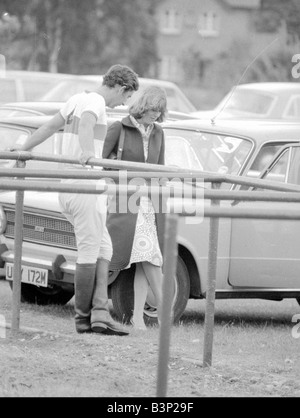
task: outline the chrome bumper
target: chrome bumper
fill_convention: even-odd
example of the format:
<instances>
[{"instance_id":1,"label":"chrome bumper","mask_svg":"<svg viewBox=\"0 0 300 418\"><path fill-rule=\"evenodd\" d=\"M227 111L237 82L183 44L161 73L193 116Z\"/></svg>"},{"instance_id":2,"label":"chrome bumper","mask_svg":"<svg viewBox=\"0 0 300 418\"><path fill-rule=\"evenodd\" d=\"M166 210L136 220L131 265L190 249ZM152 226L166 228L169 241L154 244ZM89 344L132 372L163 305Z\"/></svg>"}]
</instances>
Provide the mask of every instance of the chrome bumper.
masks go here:
<instances>
[{"instance_id":1,"label":"chrome bumper","mask_svg":"<svg viewBox=\"0 0 300 418\"><path fill-rule=\"evenodd\" d=\"M21 264L27 266L45 269L52 273L50 276L49 281L56 281L64 282L73 283L73 280L76 266L75 262L68 262L62 254L56 254L55 256L47 258L47 257L33 257L26 255L22 255L22 259ZM10 251L5 244L0 244L0 268L5 267L5 263L14 263L14 253L11 249Z\"/></svg>"}]
</instances>

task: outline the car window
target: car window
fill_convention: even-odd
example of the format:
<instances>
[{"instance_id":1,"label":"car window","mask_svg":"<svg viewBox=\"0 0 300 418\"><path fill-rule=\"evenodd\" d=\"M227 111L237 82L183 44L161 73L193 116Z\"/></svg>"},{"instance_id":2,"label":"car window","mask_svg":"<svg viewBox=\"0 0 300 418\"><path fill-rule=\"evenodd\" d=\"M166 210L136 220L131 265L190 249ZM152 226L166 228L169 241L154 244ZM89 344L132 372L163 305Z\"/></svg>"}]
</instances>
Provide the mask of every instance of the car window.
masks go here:
<instances>
[{"instance_id":1,"label":"car window","mask_svg":"<svg viewBox=\"0 0 300 418\"><path fill-rule=\"evenodd\" d=\"M289 162L289 149L285 149L273 162L273 159L270 160L268 154L268 163L264 164L264 168L259 176L260 179L278 182L287 182L287 177ZM250 190L259 191L270 190L264 188L254 187L250 187L245 185L240 188L240 190Z\"/></svg>"},{"instance_id":2,"label":"car window","mask_svg":"<svg viewBox=\"0 0 300 418\"><path fill-rule=\"evenodd\" d=\"M15 80L12 79L0 78L0 86L1 96L0 100L2 103L13 102L18 100L17 93L17 89Z\"/></svg>"},{"instance_id":3,"label":"car window","mask_svg":"<svg viewBox=\"0 0 300 418\"><path fill-rule=\"evenodd\" d=\"M248 140L235 137L231 137L190 130L180 129L164 128L165 138L165 165L179 168L212 172L220 172L230 174L238 174L251 150L253 144ZM101 158L103 145L103 141L95 140L96 155Z\"/></svg>"},{"instance_id":4,"label":"car window","mask_svg":"<svg viewBox=\"0 0 300 418\"><path fill-rule=\"evenodd\" d=\"M13 128L4 126L0 126L0 135L1 139L0 146L0 150L4 151L8 149L14 145L22 145L27 139L30 134L30 132L24 129ZM35 147L34 146L33 152L44 154L58 155L61 151L62 133L56 133L47 139L47 140ZM26 162L26 168L40 168L44 169L51 168L56 168L60 163L55 164L48 162L42 162L31 160ZM10 167L14 166L15 162L14 160L0 160L0 167Z\"/></svg>"},{"instance_id":5,"label":"car window","mask_svg":"<svg viewBox=\"0 0 300 418\"><path fill-rule=\"evenodd\" d=\"M22 144L27 138L29 134L29 133L23 130L19 129L15 129L3 126L0 126L0 138L1 136L0 148L2 151L7 149L16 144Z\"/></svg>"},{"instance_id":6,"label":"car window","mask_svg":"<svg viewBox=\"0 0 300 418\"><path fill-rule=\"evenodd\" d=\"M287 180L288 184L289 183L300 185L300 147L298 146L293 146L289 149L290 153L289 170Z\"/></svg>"},{"instance_id":7,"label":"car window","mask_svg":"<svg viewBox=\"0 0 300 418\"><path fill-rule=\"evenodd\" d=\"M289 159L289 153L287 149L272 165L266 174L263 178L266 180L281 182L286 182L287 178L288 163Z\"/></svg>"},{"instance_id":8,"label":"car window","mask_svg":"<svg viewBox=\"0 0 300 418\"><path fill-rule=\"evenodd\" d=\"M40 112L28 110L16 109L11 109L5 108L5 109L0 107L0 118L7 117L17 117L21 116L21 117L25 116L42 115L42 113Z\"/></svg>"},{"instance_id":9,"label":"car window","mask_svg":"<svg viewBox=\"0 0 300 418\"><path fill-rule=\"evenodd\" d=\"M172 165L193 170L199 170L211 172L220 172L230 174L238 174L242 167L252 147L252 143L248 140L236 137L232 137L204 132L190 130L178 129L164 128L166 143L165 157L167 165Z\"/></svg>"},{"instance_id":10,"label":"car window","mask_svg":"<svg viewBox=\"0 0 300 418\"><path fill-rule=\"evenodd\" d=\"M289 103L285 112L284 111L284 116L285 118L294 119L292 118L300 119L300 96L294 96Z\"/></svg>"},{"instance_id":11,"label":"car window","mask_svg":"<svg viewBox=\"0 0 300 418\"><path fill-rule=\"evenodd\" d=\"M33 152L42 154L59 155L61 154L62 146L62 140L63 136L62 132L58 132L53 135L48 138L48 139L32 149ZM51 169L62 169L62 163L56 163L44 161L30 160L26 162L26 168L33 169L39 169L44 170Z\"/></svg>"},{"instance_id":12,"label":"car window","mask_svg":"<svg viewBox=\"0 0 300 418\"><path fill-rule=\"evenodd\" d=\"M235 89L232 93L232 90L220 103L216 109L219 109L242 112L249 113L256 115L264 115L268 114L275 100L275 96L270 94L260 92L250 91L243 89Z\"/></svg>"},{"instance_id":13,"label":"car window","mask_svg":"<svg viewBox=\"0 0 300 418\"><path fill-rule=\"evenodd\" d=\"M166 87L163 85L157 85L165 90L167 98L167 106L168 110L170 110L185 113L190 113L196 111L195 107L193 106L180 89L176 89L168 86ZM126 104L129 107L136 99L140 93L144 88L149 84L145 85L141 82L139 90L133 94ZM155 85L155 80L153 83L149 85Z\"/></svg>"},{"instance_id":14,"label":"car window","mask_svg":"<svg viewBox=\"0 0 300 418\"><path fill-rule=\"evenodd\" d=\"M300 185L300 146L294 145L283 150L279 156L276 159L270 166L263 177L263 178L268 180L277 181L299 185Z\"/></svg>"},{"instance_id":15,"label":"car window","mask_svg":"<svg viewBox=\"0 0 300 418\"><path fill-rule=\"evenodd\" d=\"M83 80L77 79L79 80L65 80L58 83L51 89L46 93L40 96L39 99L41 101L45 101L66 102L71 96L75 94L80 93L86 90L91 90L95 89L97 85L98 85L96 81L87 80Z\"/></svg>"},{"instance_id":16,"label":"car window","mask_svg":"<svg viewBox=\"0 0 300 418\"><path fill-rule=\"evenodd\" d=\"M189 103L188 103L180 96L176 90L169 88L165 88L166 93L167 97L167 105L170 110L186 113L189 113L195 111L195 109L191 107Z\"/></svg>"},{"instance_id":17,"label":"car window","mask_svg":"<svg viewBox=\"0 0 300 418\"><path fill-rule=\"evenodd\" d=\"M262 147L261 148L258 153L247 174L247 176L251 177L255 177L258 178L262 172L269 164L272 160L283 144L275 143L277 144L267 144Z\"/></svg>"},{"instance_id":18,"label":"car window","mask_svg":"<svg viewBox=\"0 0 300 418\"><path fill-rule=\"evenodd\" d=\"M57 85L58 81L59 80L43 78L41 80L37 77L32 77L32 79L27 79L22 80L22 84L25 98L26 101L35 101L39 100L39 98L51 89L55 87Z\"/></svg>"},{"instance_id":19,"label":"car window","mask_svg":"<svg viewBox=\"0 0 300 418\"><path fill-rule=\"evenodd\" d=\"M64 80L60 82L46 93L37 99L41 101L66 101L73 95L88 90L94 90L99 84L100 80L86 80L78 78L79 79L68 80ZM167 96L168 110L179 111L177 112L188 113L196 111L195 107L193 105L179 88L175 84L174 88L167 86L156 84L165 90ZM131 96L126 105L130 106L142 90L149 85L156 85L154 81L145 83L140 79L140 89Z\"/></svg>"},{"instance_id":20,"label":"car window","mask_svg":"<svg viewBox=\"0 0 300 418\"><path fill-rule=\"evenodd\" d=\"M0 146L0 150L3 151L7 150L11 147L16 144L22 144L27 138L29 134L29 133L23 130L10 128L8 127L0 126L0 139L1 137ZM15 163L15 161L9 160L5 160L1 159L0 164L1 168L6 167L4 168L12 167Z\"/></svg>"},{"instance_id":21,"label":"car window","mask_svg":"<svg viewBox=\"0 0 300 418\"><path fill-rule=\"evenodd\" d=\"M186 138L173 136L171 137L167 137L166 143L165 156L165 164L181 168L189 168L192 170L203 170L203 167L192 146Z\"/></svg>"}]
</instances>

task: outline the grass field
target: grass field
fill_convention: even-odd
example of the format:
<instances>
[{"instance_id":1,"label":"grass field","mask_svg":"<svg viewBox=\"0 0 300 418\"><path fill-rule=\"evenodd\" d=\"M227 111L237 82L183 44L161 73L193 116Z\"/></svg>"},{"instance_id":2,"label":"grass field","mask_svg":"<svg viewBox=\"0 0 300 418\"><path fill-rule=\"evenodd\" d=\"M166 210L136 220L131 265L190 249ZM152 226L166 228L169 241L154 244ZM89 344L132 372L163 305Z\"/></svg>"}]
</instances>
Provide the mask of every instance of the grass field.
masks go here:
<instances>
[{"instance_id":1,"label":"grass field","mask_svg":"<svg viewBox=\"0 0 300 418\"><path fill-rule=\"evenodd\" d=\"M293 315L300 313L300 309L296 301L292 299L279 302L256 300L216 300L212 365L209 369L202 366L203 356L205 301L191 301L179 324L172 327L168 369L168 379L167 396L181 397L300 397L300 339L297 332L291 335L295 323L291 322ZM63 307L42 307L25 304L21 306L21 326L35 328L34 332L22 333L13 338L8 330L5 338L0 338L0 396L31 396L46 397L50 396L137 397L155 396L157 384L157 370L159 346L159 329L153 326L146 331L132 331L128 337L114 337L94 335L77 335L74 330L73 301ZM0 280L0 313L9 323L11 319L11 292L7 283Z\"/></svg>"}]
</instances>

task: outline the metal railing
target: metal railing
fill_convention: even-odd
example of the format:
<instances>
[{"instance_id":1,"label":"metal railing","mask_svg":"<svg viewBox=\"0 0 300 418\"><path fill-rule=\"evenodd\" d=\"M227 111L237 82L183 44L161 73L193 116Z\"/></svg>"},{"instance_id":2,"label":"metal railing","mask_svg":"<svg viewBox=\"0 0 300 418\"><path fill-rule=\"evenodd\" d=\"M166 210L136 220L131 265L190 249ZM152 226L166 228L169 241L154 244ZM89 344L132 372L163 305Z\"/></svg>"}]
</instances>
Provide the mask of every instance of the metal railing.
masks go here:
<instances>
[{"instance_id":1,"label":"metal railing","mask_svg":"<svg viewBox=\"0 0 300 418\"><path fill-rule=\"evenodd\" d=\"M281 184L269 181L236 176L207 173L200 171L180 170L159 165L99 159L91 159L89 165L96 167L109 167L120 170L128 170L126 174L128 179L142 177L146 179L176 176L177 179L198 179L212 184L212 188L203 190L203 199L211 201L210 205L205 206L203 216L210 217L208 260L208 275L207 280L204 335L203 366L208 368L212 363L214 316L219 220L222 217L232 218L275 219L300 220L300 209L283 210L270 208L263 210L251 207L238 208L234 206L224 208L219 205L221 201L226 200L238 202L245 201L285 202L300 203L300 187L296 185ZM9 159L16 160L19 168L0 169L0 190L16 190L16 217L14 255L14 263L12 321L11 330L13 334L19 331L20 317L21 282L22 244L22 219L24 199L24 191L37 191L100 194L104 192L108 194L117 192L123 194L137 193L141 196L148 196L148 186L102 185L68 185L56 182L48 182L31 180L36 178L49 179L58 179L69 178L86 179L119 178L121 172L96 170L31 170L22 168L27 159L75 164L79 161L65 156L53 157L48 155L25 152L0 152L0 159ZM180 213L176 213L175 203L166 215L166 220L164 250L164 272L162 314L159 339L159 350L157 376L157 397L166 396L168 371L169 351L171 328L172 292L176 268L177 252L177 232L178 220L180 216L195 216L188 210L184 210ZM250 188L263 188L271 191L265 192L240 190L236 191L219 189L222 183L246 186ZM170 187L165 184L151 188L151 195L166 196L171 196Z\"/></svg>"}]
</instances>

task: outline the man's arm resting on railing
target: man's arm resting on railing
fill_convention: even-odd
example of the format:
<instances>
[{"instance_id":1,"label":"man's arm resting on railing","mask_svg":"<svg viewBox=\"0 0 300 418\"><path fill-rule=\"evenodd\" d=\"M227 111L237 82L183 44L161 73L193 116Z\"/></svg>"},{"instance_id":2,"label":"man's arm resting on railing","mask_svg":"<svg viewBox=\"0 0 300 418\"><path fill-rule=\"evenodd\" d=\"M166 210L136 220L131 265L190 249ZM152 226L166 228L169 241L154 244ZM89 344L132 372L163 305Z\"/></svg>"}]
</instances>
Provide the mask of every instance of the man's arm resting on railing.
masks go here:
<instances>
[{"instance_id":1,"label":"man's arm resting on railing","mask_svg":"<svg viewBox=\"0 0 300 418\"><path fill-rule=\"evenodd\" d=\"M88 160L95 157L94 134L94 129L97 120L94 114L87 112L83 112L79 123L78 132L79 143L82 150L82 152L79 158L80 163L83 165L87 164Z\"/></svg>"},{"instance_id":2,"label":"man's arm resting on railing","mask_svg":"<svg viewBox=\"0 0 300 418\"><path fill-rule=\"evenodd\" d=\"M44 124L33 133L25 142L25 143L19 146L17 145L10 147L10 151L29 151L33 148L41 143L47 139L56 132L64 125L65 121L59 111L52 119Z\"/></svg>"}]
</instances>

